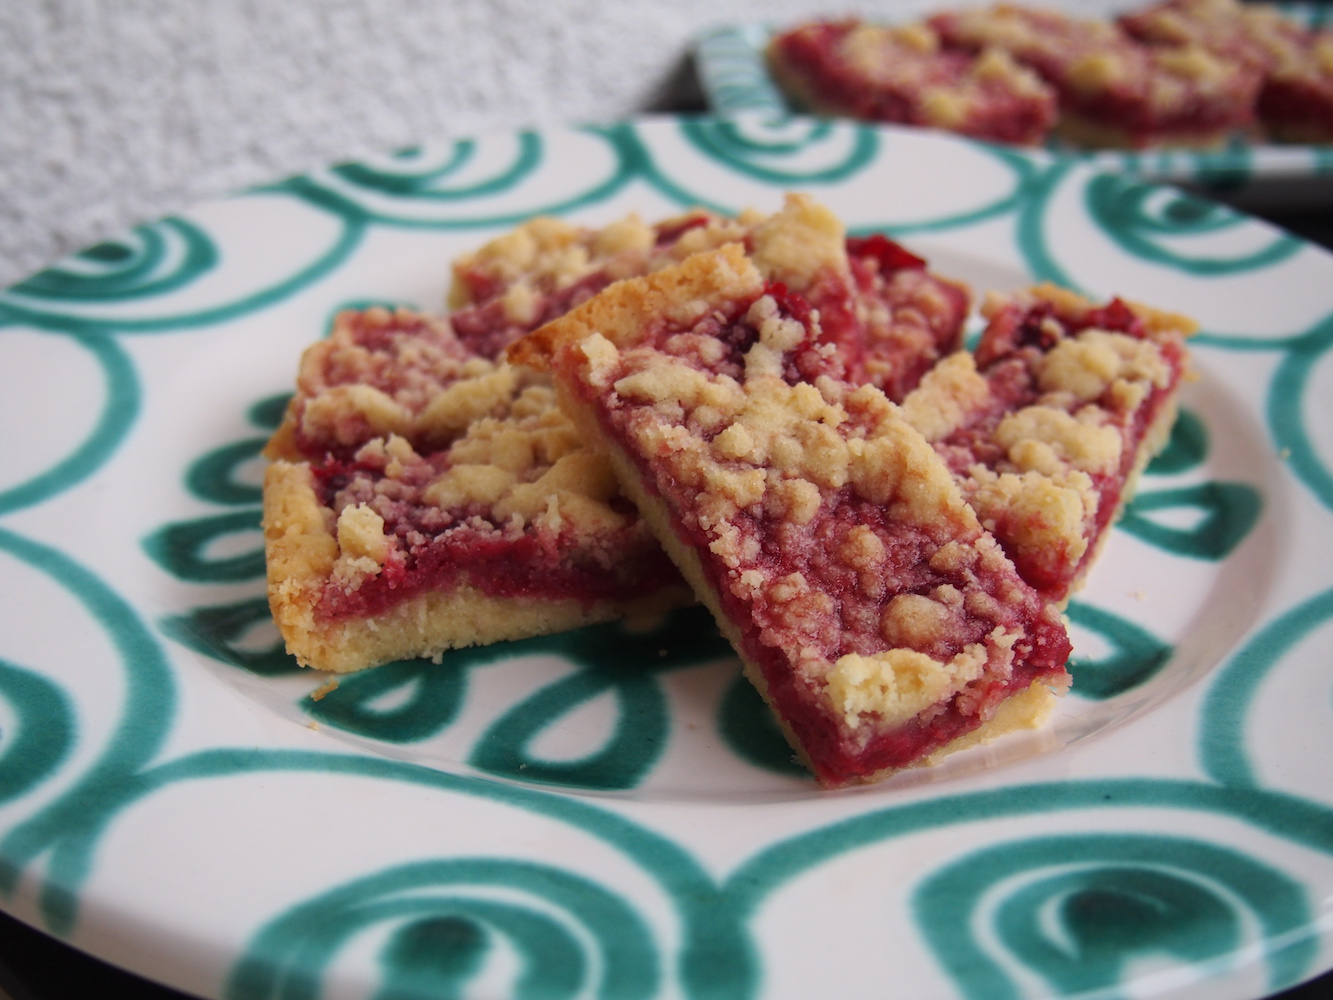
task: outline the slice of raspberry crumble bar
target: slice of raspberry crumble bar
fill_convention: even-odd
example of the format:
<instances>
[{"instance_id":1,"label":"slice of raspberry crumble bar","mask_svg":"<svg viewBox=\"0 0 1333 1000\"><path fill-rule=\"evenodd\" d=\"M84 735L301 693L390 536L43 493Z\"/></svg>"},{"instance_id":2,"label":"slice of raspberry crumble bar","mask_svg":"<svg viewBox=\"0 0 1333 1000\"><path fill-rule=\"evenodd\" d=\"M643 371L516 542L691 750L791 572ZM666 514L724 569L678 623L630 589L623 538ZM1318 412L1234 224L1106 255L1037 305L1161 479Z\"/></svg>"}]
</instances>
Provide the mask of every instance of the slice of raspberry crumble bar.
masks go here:
<instances>
[{"instance_id":1,"label":"slice of raspberry crumble bar","mask_svg":"<svg viewBox=\"0 0 1333 1000\"><path fill-rule=\"evenodd\" d=\"M1241 3L1236 0L1170 0L1121 16L1120 23L1132 36L1161 47L1197 46L1224 60L1250 67L1263 78L1257 105L1259 125L1269 138L1283 142L1326 143L1333 141L1333 30L1308 28L1286 17L1271 5Z\"/></svg>"},{"instance_id":2,"label":"slice of raspberry crumble bar","mask_svg":"<svg viewBox=\"0 0 1333 1000\"><path fill-rule=\"evenodd\" d=\"M461 343L484 357L494 358L511 342L586 300L617 280L647 274L733 241L747 245L769 275L798 291L823 314L826 341L837 344L850 380L873 382L899 401L934 361L959 347L972 300L968 287L929 271L925 261L881 234L847 238L841 221L806 195L792 194L771 217L749 210L734 218L697 210L649 226L633 215L598 230L547 217L536 218L454 262L450 322Z\"/></svg>"},{"instance_id":3,"label":"slice of raspberry crumble bar","mask_svg":"<svg viewBox=\"0 0 1333 1000\"><path fill-rule=\"evenodd\" d=\"M1047 600L1063 604L1080 583L1132 491L1140 471L1165 442L1176 415L1176 395L1188 368L1185 340L1195 329L1192 320L1115 299L1101 306L1071 292L1047 285L1009 296L990 296L982 307L989 321L974 355L961 351L938 364L906 399L902 411L954 471L968 501L1011 558L1022 576Z\"/></svg>"},{"instance_id":4,"label":"slice of raspberry crumble bar","mask_svg":"<svg viewBox=\"0 0 1333 1000\"><path fill-rule=\"evenodd\" d=\"M945 11L928 18L928 24L937 31L947 47L973 52L999 47L1057 88L1060 107L1057 134L1077 144L1092 147L1133 148L1166 145L1209 147L1253 127L1255 101L1260 82L1258 72L1243 63L1223 58L1198 45L1146 46L1112 21L1074 18L1054 9L1005 4Z\"/></svg>"},{"instance_id":5,"label":"slice of raspberry crumble bar","mask_svg":"<svg viewBox=\"0 0 1333 1000\"><path fill-rule=\"evenodd\" d=\"M978 55L942 48L936 31L922 22L895 27L850 20L809 22L773 37L766 52L775 81L802 107L823 114L846 115L866 120L939 128L982 139L1030 145L1042 143L1055 122L1057 106L1055 91L1032 71L1018 64L1002 49L991 48Z\"/></svg>"},{"instance_id":6,"label":"slice of raspberry crumble bar","mask_svg":"<svg viewBox=\"0 0 1333 1000\"><path fill-rule=\"evenodd\" d=\"M962 744L1039 721L1068 680L1064 667L1070 646L1058 613L1025 583L967 503L946 464L880 389L844 381L845 365L824 339L822 313L791 287L775 283L734 243L647 277L622 282L509 348L511 360L553 372L563 405L587 438L603 443L621 483L743 660L747 674L767 700L799 755L826 787L870 781Z\"/></svg>"},{"instance_id":7,"label":"slice of raspberry crumble bar","mask_svg":"<svg viewBox=\"0 0 1333 1000\"><path fill-rule=\"evenodd\" d=\"M377 308L340 315L331 337L306 351L287 418L268 446L264 513L270 604L289 651L304 665L341 673L401 658L436 655L445 649L552 632L685 603L692 597L630 504L620 496L606 460L584 446L554 402L553 389L529 372L473 355L454 339L447 324L409 312Z\"/></svg>"}]
</instances>

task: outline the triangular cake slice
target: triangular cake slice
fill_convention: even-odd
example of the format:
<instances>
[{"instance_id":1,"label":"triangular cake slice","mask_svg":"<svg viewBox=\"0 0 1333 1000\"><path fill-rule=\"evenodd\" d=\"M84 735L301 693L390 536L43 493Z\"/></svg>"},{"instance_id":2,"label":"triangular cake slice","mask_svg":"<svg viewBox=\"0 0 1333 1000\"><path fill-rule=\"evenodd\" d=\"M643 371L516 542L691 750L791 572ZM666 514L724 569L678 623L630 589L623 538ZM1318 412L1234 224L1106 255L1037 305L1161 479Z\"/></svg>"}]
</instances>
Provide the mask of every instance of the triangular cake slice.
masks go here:
<instances>
[{"instance_id":1,"label":"triangular cake slice","mask_svg":"<svg viewBox=\"0 0 1333 1000\"><path fill-rule=\"evenodd\" d=\"M1102 305L1049 284L1007 296L991 295L982 308L988 322L974 355L961 351L940 362L905 400L902 411L949 465L983 524L996 536L1022 576L1048 600L1062 604L1081 583L1150 458L1164 445L1176 417L1178 392L1188 370L1186 339L1196 327L1188 318L1116 299Z\"/></svg>"},{"instance_id":2,"label":"triangular cake slice","mask_svg":"<svg viewBox=\"0 0 1333 1000\"><path fill-rule=\"evenodd\" d=\"M797 293L768 281L739 245L730 245L645 278L620 283L509 348L511 360L552 371L564 406L587 438L603 443L620 481L739 655L802 760L827 787L870 781L967 742L1039 720L1068 680L1064 667L1070 646L1059 616L1020 577L968 505L946 465L880 389L844 382L823 335L819 314Z\"/></svg>"}]
</instances>

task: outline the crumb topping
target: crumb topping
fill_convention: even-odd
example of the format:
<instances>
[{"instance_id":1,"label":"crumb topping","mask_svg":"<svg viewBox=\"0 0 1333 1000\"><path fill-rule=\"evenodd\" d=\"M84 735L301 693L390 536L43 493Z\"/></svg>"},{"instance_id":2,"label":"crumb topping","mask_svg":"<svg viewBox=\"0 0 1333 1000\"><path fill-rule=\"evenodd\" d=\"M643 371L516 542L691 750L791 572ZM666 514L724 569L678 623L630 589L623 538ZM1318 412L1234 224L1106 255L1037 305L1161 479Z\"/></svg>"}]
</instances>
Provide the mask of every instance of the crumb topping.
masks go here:
<instances>
[{"instance_id":1,"label":"crumb topping","mask_svg":"<svg viewBox=\"0 0 1333 1000\"><path fill-rule=\"evenodd\" d=\"M455 260L449 301L453 310L450 319L462 342L478 354L493 359L509 344L594 296L612 282L662 269L692 254L745 238L760 216L747 212L733 218L697 210L649 226L634 214L600 228L578 226L559 219L539 217Z\"/></svg>"},{"instance_id":2,"label":"crumb topping","mask_svg":"<svg viewBox=\"0 0 1333 1000\"><path fill-rule=\"evenodd\" d=\"M512 385L513 373L495 374L493 362L473 356L454 336L446 322L402 308L373 307L360 311L345 311L336 316L330 336L307 349L301 360L295 393L284 420L297 450L307 456L352 449L371 437L398 434L421 444L445 443L473 418L501 401ZM488 393L476 396L476 388L488 386Z\"/></svg>"},{"instance_id":3,"label":"crumb topping","mask_svg":"<svg viewBox=\"0 0 1333 1000\"><path fill-rule=\"evenodd\" d=\"M400 601L424 588L462 577L488 593L603 598L668 581L672 575L664 557L618 489L606 459L582 445L546 387L532 387L522 397L528 405L506 416L481 419L448 450L421 455L402 437L368 441L349 461L316 465L317 498L335 520L339 557L317 613L326 617L366 613L389 602Z\"/></svg>"}]
</instances>

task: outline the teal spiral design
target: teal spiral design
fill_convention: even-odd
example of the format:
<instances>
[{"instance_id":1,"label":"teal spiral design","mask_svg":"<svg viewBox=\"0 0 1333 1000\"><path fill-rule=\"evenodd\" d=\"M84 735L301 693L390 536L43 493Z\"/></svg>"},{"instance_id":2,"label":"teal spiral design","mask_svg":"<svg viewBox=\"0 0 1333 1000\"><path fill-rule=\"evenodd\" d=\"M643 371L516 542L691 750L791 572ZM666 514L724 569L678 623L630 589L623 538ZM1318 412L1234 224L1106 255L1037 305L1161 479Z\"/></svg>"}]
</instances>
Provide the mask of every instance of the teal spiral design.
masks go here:
<instances>
[{"instance_id":1,"label":"teal spiral design","mask_svg":"<svg viewBox=\"0 0 1333 1000\"><path fill-rule=\"evenodd\" d=\"M1202 465L1208 454L1210 445L1209 433L1206 424L1193 410L1181 407L1167 443L1151 461L1146 470L1148 475L1167 475L1189 471Z\"/></svg>"},{"instance_id":2,"label":"teal spiral design","mask_svg":"<svg viewBox=\"0 0 1333 1000\"><path fill-rule=\"evenodd\" d=\"M378 997L396 1000L420 1000L465 995L467 984L485 973L488 961L503 943L516 956L518 968L502 994L516 998L562 999L588 995L606 1000L645 1000L659 994L662 961L649 927L632 906L616 894L583 877L547 865L497 858L450 858L401 866L335 889L290 910L261 930L226 987L226 996L235 1000L293 1000L317 995L318 971L328 966L355 935L379 926L392 928L392 935L379 957L383 976Z\"/></svg>"},{"instance_id":3,"label":"teal spiral design","mask_svg":"<svg viewBox=\"0 0 1333 1000\"><path fill-rule=\"evenodd\" d=\"M569 797L455 775L383 758L315 752L227 748L197 752L153 765L126 760L91 777L61 815L19 827L1 845L5 857L30 860L42 851L50 851L54 860L45 885L48 924L67 930L75 918L79 889L90 873L96 845L117 818L133 806L178 784L279 774L315 774L393 783L430 793L458 796L461 805L471 798L502 805L585 832L628 859L653 878L673 905L682 933L675 953L661 960L671 965L690 1000L746 1000L756 995L757 969L753 944L731 909L722 905L715 881L683 846L625 817ZM256 980L284 992L293 981L297 996L311 996L329 946L318 942L318 954L290 950L285 928L291 926L300 936L312 911L298 904L290 913L276 917L238 960L235 976L248 990ZM12 892L21 866L0 869L0 891ZM273 948L280 952L284 968L274 969ZM360 884L347 891L358 897L366 888ZM391 883L402 874L387 875Z\"/></svg>"},{"instance_id":4,"label":"teal spiral design","mask_svg":"<svg viewBox=\"0 0 1333 1000\"><path fill-rule=\"evenodd\" d=\"M1118 526L1123 530L1167 552L1197 559L1216 561L1224 559L1250 534L1262 513L1263 497L1255 487L1244 483L1210 481L1189 486L1141 492L1129 504ZM1184 529L1172 527L1153 520L1154 513L1183 509L1201 515L1192 527Z\"/></svg>"},{"instance_id":5,"label":"teal spiral design","mask_svg":"<svg viewBox=\"0 0 1333 1000\"><path fill-rule=\"evenodd\" d=\"M13 723L10 729L0 725L0 804L16 798L40 784L59 767L74 746L76 729L74 713L68 698L60 687L39 674L0 659L0 699L9 705Z\"/></svg>"},{"instance_id":6,"label":"teal spiral design","mask_svg":"<svg viewBox=\"0 0 1333 1000\"><path fill-rule=\"evenodd\" d=\"M1173 651L1171 646L1136 624L1110 612L1075 600L1068 605L1067 614L1071 623L1097 634L1108 647L1108 652L1099 659L1091 659L1077 652L1071 659L1068 669L1074 680L1070 695L1091 700L1106 700L1140 687L1156 676L1168 662Z\"/></svg>"},{"instance_id":7,"label":"teal spiral design","mask_svg":"<svg viewBox=\"0 0 1333 1000\"><path fill-rule=\"evenodd\" d=\"M799 116L770 117L750 114L728 119L684 119L675 127L692 149L729 174L740 174L785 191L820 187L867 176L881 167L889 171L895 152L895 134L860 124ZM853 233L883 232L887 227L897 236L961 228L1012 213L1029 195L1029 188L1044 168L1040 161L1025 153L1002 147L973 144L968 152L1000 165L1013 181L1003 193L948 214L926 220L883 219L867 225L850 227ZM734 212L745 206L721 203L713 190L662 168L652 152L653 144L626 125L612 129L627 164L659 191L682 206L703 206L721 212Z\"/></svg>"},{"instance_id":8,"label":"teal spiral design","mask_svg":"<svg viewBox=\"0 0 1333 1000\"><path fill-rule=\"evenodd\" d=\"M446 147L417 147L401 151L392 160L343 164L326 171L290 178L261 189L291 195L357 224L370 223L400 228L448 231L485 229L522 223L536 214L560 214L602 201L621 189L634 176L634 163L626 161L614 128L586 127L576 134L601 141L610 158L601 174L591 171L563 197L525 204L505 200L520 197L525 186L537 182L549 159L545 148L550 137L540 132L517 132L515 149L502 163L481 163L484 140L462 139ZM479 208L475 202L495 203Z\"/></svg>"},{"instance_id":9,"label":"teal spiral design","mask_svg":"<svg viewBox=\"0 0 1333 1000\"><path fill-rule=\"evenodd\" d=\"M74 332L65 335L86 350L102 368L106 391L106 398L89 434L73 451L57 459L53 465L33 478L0 492L0 515L39 504L79 483L105 464L115 453L139 414L142 392L138 376L124 350L114 339L94 333ZM0 304L0 335L3 335L5 308ZM50 330L52 336L62 335L62 331Z\"/></svg>"},{"instance_id":10,"label":"teal spiral design","mask_svg":"<svg viewBox=\"0 0 1333 1000\"><path fill-rule=\"evenodd\" d=\"M371 165L364 163L350 163L332 168L334 174L359 187L402 198L424 199L428 201L457 202L505 190L536 169L542 160L540 139L533 132L519 135L518 155L498 173L470 183L454 183L456 176L477 158L478 143L474 140L462 140L442 151L443 155L430 155L421 147L414 147L395 154L391 165Z\"/></svg>"},{"instance_id":11,"label":"teal spiral design","mask_svg":"<svg viewBox=\"0 0 1333 1000\"><path fill-rule=\"evenodd\" d=\"M1138 258L1190 274L1216 276L1239 273L1275 265L1299 252L1304 244L1289 234L1275 232L1266 246L1235 256L1192 253L1174 247L1188 247L1191 237L1207 237L1233 229L1252 226L1250 220L1222 204L1189 194L1179 189L1144 182L1113 173L1098 173L1089 178L1083 193L1090 217L1125 251Z\"/></svg>"},{"instance_id":12,"label":"teal spiral design","mask_svg":"<svg viewBox=\"0 0 1333 1000\"><path fill-rule=\"evenodd\" d=\"M213 448L190 465L183 478L188 491L199 500L226 508L223 512L165 525L143 539L144 550L157 564L180 580L196 583L260 583L264 576L264 553L260 536L262 485L252 472L268 436L251 436ZM160 623L162 632L191 649L262 676L279 676L300 670L277 635L265 596L245 597L223 604L202 606L164 617ZM289 396L285 393L258 400L245 414L251 426L270 432L280 424ZM259 646L252 640L256 631L270 632ZM240 552L233 551L237 538L240 542Z\"/></svg>"},{"instance_id":13,"label":"teal spiral design","mask_svg":"<svg viewBox=\"0 0 1333 1000\"><path fill-rule=\"evenodd\" d=\"M340 221L340 231L331 244L318 255L268 283L215 305L185 306L181 311L155 315L149 310L164 296L200 288L226 266L226 248L217 247L207 233L185 220L173 219L135 231L145 233L139 241L107 242L0 294L0 323L28 323L41 328L91 334L174 334L231 321L279 303L328 275L351 256L365 235L367 224L364 214L324 203L320 207L332 209ZM102 258L117 266L88 267L88 254L95 264ZM280 185L267 190L270 194L283 189ZM300 178L288 183L300 187ZM142 305L142 311L127 308Z\"/></svg>"},{"instance_id":14,"label":"teal spiral design","mask_svg":"<svg viewBox=\"0 0 1333 1000\"><path fill-rule=\"evenodd\" d=\"M218 249L205 231L184 219L167 218L158 222L139 226L119 238L100 243L14 286L11 291L23 296L52 301L107 302L149 298L181 289L218 264Z\"/></svg>"},{"instance_id":15,"label":"teal spiral design","mask_svg":"<svg viewBox=\"0 0 1333 1000\"><path fill-rule=\"evenodd\" d=\"M1333 312L1312 329L1292 341L1274 376L1267 400L1267 416L1276 442L1294 472L1328 510L1333 510L1333 474L1314 446L1304 415L1305 409L1310 403L1309 382L1310 374L1318 362L1328 359L1333 342Z\"/></svg>"},{"instance_id":16,"label":"teal spiral design","mask_svg":"<svg viewBox=\"0 0 1333 1000\"><path fill-rule=\"evenodd\" d=\"M1221 668L1202 706L1199 750L1203 768L1215 780L1225 785L1251 787L1258 784L1250 758L1245 728L1246 717L1259 688L1295 646L1318 628L1333 620L1333 590L1324 590L1291 608L1265 625Z\"/></svg>"},{"instance_id":17,"label":"teal spiral design","mask_svg":"<svg viewBox=\"0 0 1333 1000\"><path fill-rule=\"evenodd\" d=\"M1279 793L1168 779L1126 779L1008 786L873 809L786 840L758 852L737 869L723 886L737 920L752 921L768 898L799 877L846 853L947 827L1018 817L1056 817L1076 811L1148 808L1228 818L1333 856L1333 809ZM1072 858L1088 841L1100 846L1091 853L1099 863L1124 868L1142 855L1177 858L1183 872L1200 871L1192 859L1202 862L1201 878L1163 878L1149 892L1173 892L1202 909L1204 921L1222 902L1234 915L1240 900L1263 928L1271 984L1279 988L1300 980L1318 955L1317 928L1311 921L1310 902L1297 881L1246 853L1156 832L1109 836L1082 833L1049 839L1044 848L1029 840L980 852L969 863L976 871L951 866L929 876L944 883L922 884L914 893L914 908L938 957L947 963L945 937L961 935L960 915L974 912L973 896L1007 866L1028 871L1030 854L1040 866L1055 848ZM969 954L948 967L965 995L994 998L1018 995L1006 975L994 980L995 993L981 989L980 961L991 974L989 959ZM1099 976L1118 975L1121 959L1138 950L1139 942L1131 937L1124 948L1113 939L1095 943L1103 960ZM1217 955L1219 974L1226 966L1219 950L1223 937L1204 929L1205 947L1191 949L1189 959ZM1044 953L1031 955L1033 971L1054 977L1065 970ZM1213 877L1207 870L1215 863L1223 872ZM1018 912L1032 910L1030 896ZM973 946L962 940L959 955ZM1179 888L1187 880L1195 886Z\"/></svg>"},{"instance_id":18,"label":"teal spiral design","mask_svg":"<svg viewBox=\"0 0 1333 1000\"><path fill-rule=\"evenodd\" d=\"M1302 250L1303 242L1287 234L1274 231L1263 245L1244 251L1214 253L1212 236L1232 230L1257 233L1251 221L1231 209L1180 190L1118 174L1087 171L1073 158L1051 160L1047 168L1032 178L1018 213L1018 245L1033 276L1042 281L1050 281L1085 294L1089 291L1079 283L1051 249L1049 215L1056 196L1067 184L1076 184L1089 218L1111 241L1130 256L1162 268L1197 277L1212 278L1276 267Z\"/></svg>"},{"instance_id":19,"label":"teal spiral design","mask_svg":"<svg viewBox=\"0 0 1333 1000\"><path fill-rule=\"evenodd\" d=\"M572 666L573 671L519 698L487 726L474 745L468 762L481 771L506 777L573 788L611 790L634 788L652 769L669 743L670 713L658 676L733 655L702 608L675 611L650 631L633 631L618 622L552 635L445 653L438 663L427 660L402 661L342 678L335 690L302 700L303 710L318 722L360 736L404 745L434 737L454 722L463 708L470 672L528 657L550 656ZM550 759L540 756L533 747L546 731L561 728L570 714L601 698L612 698L616 719L604 743L588 747L575 759Z\"/></svg>"},{"instance_id":20,"label":"teal spiral design","mask_svg":"<svg viewBox=\"0 0 1333 1000\"><path fill-rule=\"evenodd\" d=\"M236 582L255 579L263 575L265 565L258 512L252 508L192 520L188 522L168 525L156 532L145 541L145 548L153 559L178 578L194 582ZM237 554L219 556L210 554L208 550L213 545L225 545L238 536L242 539L253 536L253 542L246 550Z\"/></svg>"},{"instance_id":21,"label":"teal spiral design","mask_svg":"<svg viewBox=\"0 0 1333 1000\"><path fill-rule=\"evenodd\" d=\"M718 731L727 745L739 758L766 771L789 776L804 776L808 774L806 769L795 757L790 746L777 724L775 717L751 683L739 672L726 690L718 710L717 725Z\"/></svg>"},{"instance_id":22,"label":"teal spiral design","mask_svg":"<svg viewBox=\"0 0 1333 1000\"><path fill-rule=\"evenodd\" d=\"M288 652L275 626L267 597L261 594L221 604L198 606L185 612L164 617L158 625L166 636L197 652L259 676L275 677L300 673L303 669Z\"/></svg>"},{"instance_id":23,"label":"teal spiral design","mask_svg":"<svg viewBox=\"0 0 1333 1000\"><path fill-rule=\"evenodd\" d=\"M1077 995L1119 987L1134 962L1164 955L1214 976L1236 960L1232 956L1245 942L1245 925L1253 919L1272 946L1267 952L1270 986L1277 988L1298 979L1317 952L1317 941L1308 929L1312 911L1303 887L1289 876L1241 852L1190 838L1126 834L1043 837L1000 845L970 854L929 876L913 891L912 902L924 938L965 997L1014 1000L1023 995L1007 963L1041 975L1059 995Z\"/></svg>"},{"instance_id":24,"label":"teal spiral design","mask_svg":"<svg viewBox=\"0 0 1333 1000\"><path fill-rule=\"evenodd\" d=\"M72 925L77 907L77 887L90 872L90 853L57 846L70 831L85 827L90 804L107 785L123 779L152 758L164 740L175 713L175 688L164 654L150 630L140 620L128 603L94 574L63 553L0 528L0 549L48 576L80 601L94 622L104 631L125 674L125 710L100 755L69 791L31 817L13 826L0 840L0 894L13 892L24 865L46 850L52 850L40 905L50 927L65 931ZM45 751L27 755L12 781L25 788L51 773L62 752L61 746L47 743ZM58 744L63 745L71 736L61 734L60 720L69 718L58 709L52 720ZM28 692L28 704L37 696L51 706L53 694L41 695Z\"/></svg>"},{"instance_id":25,"label":"teal spiral design","mask_svg":"<svg viewBox=\"0 0 1333 1000\"><path fill-rule=\"evenodd\" d=\"M715 120L684 120L681 125L682 134L700 151L741 173L771 184L784 185L824 184L839 181L861 172L876 156L880 142L878 132L865 128L849 129L824 120L795 118L779 121L765 121L757 119Z\"/></svg>"},{"instance_id":26,"label":"teal spiral design","mask_svg":"<svg viewBox=\"0 0 1333 1000\"><path fill-rule=\"evenodd\" d=\"M412 743L430 738L451 724L458 715L467 692L468 666L465 657L455 657L453 662L437 664L427 659L402 660L341 679L336 688L318 696L309 695L301 702L305 712L318 722L354 734L393 743ZM381 707L385 700L393 702L392 708Z\"/></svg>"}]
</instances>

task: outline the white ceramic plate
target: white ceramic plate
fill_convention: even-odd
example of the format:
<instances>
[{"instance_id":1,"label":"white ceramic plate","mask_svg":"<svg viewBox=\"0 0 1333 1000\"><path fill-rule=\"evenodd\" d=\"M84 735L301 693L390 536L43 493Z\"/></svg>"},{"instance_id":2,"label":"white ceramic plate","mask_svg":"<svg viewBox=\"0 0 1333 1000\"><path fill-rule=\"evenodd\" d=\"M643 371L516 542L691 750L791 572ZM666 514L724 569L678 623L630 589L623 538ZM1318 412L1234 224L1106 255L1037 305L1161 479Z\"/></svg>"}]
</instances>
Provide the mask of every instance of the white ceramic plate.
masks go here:
<instances>
[{"instance_id":1,"label":"white ceramic plate","mask_svg":"<svg viewBox=\"0 0 1333 1000\"><path fill-rule=\"evenodd\" d=\"M1216 151L1156 150L1141 152L1067 152L1099 168L1118 170L1147 180L1183 184L1251 210L1284 210L1333 206L1333 146L1255 144L1240 142ZM753 114L775 120L796 111L771 78L763 55L773 32L788 25L746 23L717 26L700 37L695 48L695 66L708 109L715 114L728 117ZM1271 5L1289 18L1316 28L1333 23L1333 6L1293 1Z\"/></svg>"},{"instance_id":2,"label":"white ceramic plate","mask_svg":"<svg viewBox=\"0 0 1333 1000\"><path fill-rule=\"evenodd\" d=\"M1333 965L1333 709L1327 650L1333 635L1333 257L1219 206L1070 163L917 132L791 120L780 126L657 118L602 128L506 135L432 146L288 180L149 224L71 258L0 295L0 609L0 906L94 954L197 995L235 999L390 997L792 998L1143 996L1234 998L1262 995ZM828 794L797 772L726 648L697 610L635 632L616 626L366 671L315 701L323 677L294 671L278 647L262 594L257 450L276 421L301 351L344 305L376 301L442 307L450 258L539 211L600 224L633 210L654 219L693 204L771 210L790 189L809 190L861 232L885 229L980 291L1052 279L1098 297L1119 294L1195 315L1203 324L1179 429L1072 609L1076 686L1048 730L974 750L870 788Z\"/></svg>"}]
</instances>

